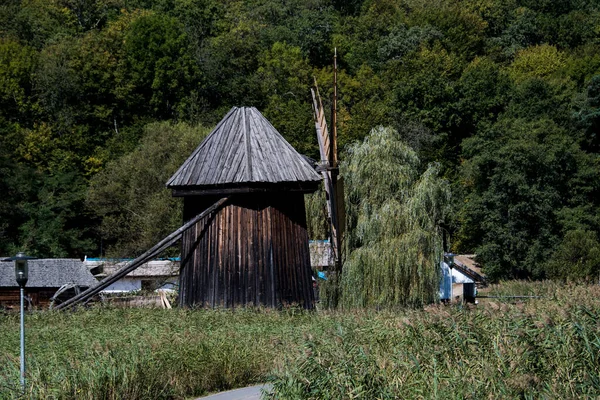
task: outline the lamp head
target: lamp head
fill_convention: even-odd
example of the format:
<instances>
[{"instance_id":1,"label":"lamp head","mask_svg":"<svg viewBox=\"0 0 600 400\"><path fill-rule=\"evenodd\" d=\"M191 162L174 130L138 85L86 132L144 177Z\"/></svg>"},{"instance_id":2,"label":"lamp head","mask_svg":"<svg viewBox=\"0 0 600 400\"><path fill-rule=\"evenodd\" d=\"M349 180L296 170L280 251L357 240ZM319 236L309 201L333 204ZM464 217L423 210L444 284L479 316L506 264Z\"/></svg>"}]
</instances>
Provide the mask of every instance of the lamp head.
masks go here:
<instances>
[{"instance_id":1,"label":"lamp head","mask_svg":"<svg viewBox=\"0 0 600 400\"><path fill-rule=\"evenodd\" d=\"M35 259L34 257L26 256L23 252L19 252L16 256L5 259L3 261L15 261L15 277L18 284L21 288L25 287L28 279L28 260Z\"/></svg>"}]
</instances>

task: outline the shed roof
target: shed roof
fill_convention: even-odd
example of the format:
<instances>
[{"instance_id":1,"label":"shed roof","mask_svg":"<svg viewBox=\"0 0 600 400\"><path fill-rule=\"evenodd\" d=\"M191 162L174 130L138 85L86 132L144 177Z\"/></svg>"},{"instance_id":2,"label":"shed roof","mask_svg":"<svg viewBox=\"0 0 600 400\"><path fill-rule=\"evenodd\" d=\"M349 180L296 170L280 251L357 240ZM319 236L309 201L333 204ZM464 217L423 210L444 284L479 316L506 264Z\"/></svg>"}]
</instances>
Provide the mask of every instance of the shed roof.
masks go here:
<instances>
[{"instance_id":1,"label":"shed roof","mask_svg":"<svg viewBox=\"0 0 600 400\"><path fill-rule=\"evenodd\" d=\"M486 278L485 274L483 274L480 266L475 260L475 255L455 255L454 260L454 267L466 276L467 276L476 282L485 282Z\"/></svg>"},{"instance_id":2,"label":"shed roof","mask_svg":"<svg viewBox=\"0 0 600 400\"><path fill-rule=\"evenodd\" d=\"M321 180L320 176L303 156L294 149L255 107L233 107L208 136L194 151L167 183L167 187L175 189L241 187L265 184L298 183L310 183L314 185Z\"/></svg>"},{"instance_id":3,"label":"shed roof","mask_svg":"<svg viewBox=\"0 0 600 400\"><path fill-rule=\"evenodd\" d=\"M157 277L168 277L177 276L179 273L179 261L163 260L154 260L143 264L126 275L128 277L150 278ZM99 277L104 277L114 273L126 265L128 261L113 262L99 261L89 261L89 260L84 263L87 269L92 269L102 265L102 272L95 276Z\"/></svg>"},{"instance_id":4,"label":"shed roof","mask_svg":"<svg viewBox=\"0 0 600 400\"><path fill-rule=\"evenodd\" d=\"M98 282L84 265L82 261L78 259L37 259L28 261L29 271L29 278L26 287L47 288L60 288L62 285L70 283L84 287L95 286ZM14 266L14 262L0 261L0 287L18 287L15 279Z\"/></svg>"}]
</instances>

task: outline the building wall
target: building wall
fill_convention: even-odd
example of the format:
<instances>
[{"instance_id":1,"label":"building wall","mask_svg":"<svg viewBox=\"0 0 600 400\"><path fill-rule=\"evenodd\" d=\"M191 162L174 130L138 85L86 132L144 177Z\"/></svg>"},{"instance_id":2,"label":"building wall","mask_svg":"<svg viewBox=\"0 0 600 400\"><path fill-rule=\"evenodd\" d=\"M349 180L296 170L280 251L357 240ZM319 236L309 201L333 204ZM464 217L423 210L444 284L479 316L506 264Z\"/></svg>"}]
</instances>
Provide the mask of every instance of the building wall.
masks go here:
<instances>
[{"instance_id":1,"label":"building wall","mask_svg":"<svg viewBox=\"0 0 600 400\"><path fill-rule=\"evenodd\" d=\"M25 287L25 297L26 295L25 306L27 307L31 306L37 308L47 308L51 302L51 299L59 289L58 287L42 288L31 288ZM20 289L18 288L0 288L0 308L16 308L20 307ZM58 303L59 303L75 295L74 289L70 289L63 292L58 298ZM81 290L86 290L84 286Z\"/></svg>"},{"instance_id":2,"label":"building wall","mask_svg":"<svg viewBox=\"0 0 600 400\"><path fill-rule=\"evenodd\" d=\"M447 263L442 261L440 264L441 269L440 286L440 300L452 300L452 273L450 268Z\"/></svg>"},{"instance_id":3,"label":"building wall","mask_svg":"<svg viewBox=\"0 0 600 400\"><path fill-rule=\"evenodd\" d=\"M233 196L226 206L214 213L214 218L202 221L184 233L182 243L182 266L180 272L179 304L185 306L232 307L238 305L262 305L276 307L285 304L298 304L306 308L314 308L314 299L303 193L279 193L267 192L246 194ZM217 198L185 197L184 216L186 220L198 214L216 201Z\"/></svg>"},{"instance_id":4,"label":"building wall","mask_svg":"<svg viewBox=\"0 0 600 400\"><path fill-rule=\"evenodd\" d=\"M140 278L129 278L125 277L114 283L109 286L101 292L108 293L121 293L134 291L141 290L142 287Z\"/></svg>"},{"instance_id":5,"label":"building wall","mask_svg":"<svg viewBox=\"0 0 600 400\"><path fill-rule=\"evenodd\" d=\"M176 289L178 281L178 277L139 277L133 278L129 277L125 277L112 284L101 292L106 293L123 293L137 291L144 289L151 290L161 289L164 290L172 290Z\"/></svg>"}]
</instances>

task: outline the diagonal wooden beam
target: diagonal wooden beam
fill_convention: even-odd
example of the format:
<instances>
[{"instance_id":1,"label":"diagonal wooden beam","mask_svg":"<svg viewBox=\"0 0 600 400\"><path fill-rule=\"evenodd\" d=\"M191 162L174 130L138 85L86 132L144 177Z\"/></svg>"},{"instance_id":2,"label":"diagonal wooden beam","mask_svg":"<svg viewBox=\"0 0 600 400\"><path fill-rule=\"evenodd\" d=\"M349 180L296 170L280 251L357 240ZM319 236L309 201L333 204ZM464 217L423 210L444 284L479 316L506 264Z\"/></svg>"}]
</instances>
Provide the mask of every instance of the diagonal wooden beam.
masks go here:
<instances>
[{"instance_id":1,"label":"diagonal wooden beam","mask_svg":"<svg viewBox=\"0 0 600 400\"><path fill-rule=\"evenodd\" d=\"M163 239L157 244L147 251L114 273L106 277L95 286L89 288L81 293L54 307L54 309L65 309L87 300L123 277L145 263L155 258L161 253L179 240L184 232L193 226L198 222L223 206L229 198L225 197L219 200L210 207L187 222L182 226Z\"/></svg>"}]
</instances>

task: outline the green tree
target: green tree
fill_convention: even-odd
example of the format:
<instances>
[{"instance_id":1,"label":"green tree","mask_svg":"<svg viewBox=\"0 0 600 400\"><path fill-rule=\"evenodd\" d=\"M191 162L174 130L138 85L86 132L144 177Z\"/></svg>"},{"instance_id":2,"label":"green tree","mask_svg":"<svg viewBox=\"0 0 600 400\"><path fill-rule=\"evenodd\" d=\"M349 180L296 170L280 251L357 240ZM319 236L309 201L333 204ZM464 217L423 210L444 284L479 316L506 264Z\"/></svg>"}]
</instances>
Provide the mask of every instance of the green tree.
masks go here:
<instances>
[{"instance_id":1,"label":"green tree","mask_svg":"<svg viewBox=\"0 0 600 400\"><path fill-rule=\"evenodd\" d=\"M95 29L101 29L111 17L118 15L119 11L124 6L124 2L120 0L63 0L60 2L63 7L63 13L65 9L69 11L72 19L74 19L79 31L87 31Z\"/></svg>"},{"instance_id":2,"label":"green tree","mask_svg":"<svg viewBox=\"0 0 600 400\"><path fill-rule=\"evenodd\" d=\"M264 111L265 116L279 131L300 153L309 155L316 158L319 153L317 145L310 94L310 87L312 82L311 68L307 60L302 56L300 47L291 46L285 43L276 42L269 51L264 52L259 61L259 67L256 73L263 95L266 100Z\"/></svg>"},{"instance_id":3,"label":"green tree","mask_svg":"<svg viewBox=\"0 0 600 400\"><path fill-rule=\"evenodd\" d=\"M462 168L465 192L461 214L461 227L459 248L475 250L485 267L485 272L492 278L542 278L546 276L545 264L561 236L561 212L582 203L580 195L589 192L579 179L591 169L595 170L593 162L580 148L576 139L567 133L566 129L547 119L529 120L505 118L486 131L464 142L464 154L467 159Z\"/></svg>"},{"instance_id":4,"label":"green tree","mask_svg":"<svg viewBox=\"0 0 600 400\"><path fill-rule=\"evenodd\" d=\"M455 144L459 146L461 140L472 135L479 129L484 128L495 122L505 109L509 101L512 88L508 75L500 69L500 66L488 58L475 58L463 71L458 83L456 105L458 130L460 133Z\"/></svg>"},{"instance_id":5,"label":"green tree","mask_svg":"<svg viewBox=\"0 0 600 400\"><path fill-rule=\"evenodd\" d=\"M597 283L600 279L600 244L596 232L583 230L573 230L567 232L565 236L550 258L548 264L548 273L549 277L556 279L576 281L586 281L592 283Z\"/></svg>"},{"instance_id":6,"label":"green tree","mask_svg":"<svg viewBox=\"0 0 600 400\"><path fill-rule=\"evenodd\" d=\"M513 57L515 53L532 45L540 44L542 40L539 30L539 25L537 19L537 14L533 11L525 7L516 7L511 10L509 20L504 24L504 28L501 33L495 32L499 35L487 39L489 51L493 54L503 58L508 58Z\"/></svg>"},{"instance_id":7,"label":"green tree","mask_svg":"<svg viewBox=\"0 0 600 400\"><path fill-rule=\"evenodd\" d=\"M253 76L258 67L258 57L264 49L261 45L262 31L266 26L262 23L251 19L247 12L245 2L232 1L220 21L218 33L207 39L198 57L198 64L206 78L206 92L212 110L218 110L213 115L215 124L231 106L249 105L260 106L261 100L259 86ZM267 48L272 44L268 43Z\"/></svg>"},{"instance_id":8,"label":"green tree","mask_svg":"<svg viewBox=\"0 0 600 400\"><path fill-rule=\"evenodd\" d=\"M412 2L412 11L408 16L408 25L426 26L429 25L443 33L439 41L446 50L461 58L466 60L471 59L482 51L484 43L485 35L487 24L478 14L473 12L460 1L446 0L440 0L433 4L429 1L416 1Z\"/></svg>"},{"instance_id":9,"label":"green tree","mask_svg":"<svg viewBox=\"0 0 600 400\"><path fill-rule=\"evenodd\" d=\"M332 54L331 38L339 20L329 0L314 0L310 1L294 0L283 2L276 2L269 0L261 0L253 2L246 2L249 17L264 27L261 36L264 47L276 42L286 42L301 49L302 55L307 58L312 66L321 67L330 65Z\"/></svg>"},{"instance_id":10,"label":"green tree","mask_svg":"<svg viewBox=\"0 0 600 400\"><path fill-rule=\"evenodd\" d=\"M600 149L600 75L596 75L590 81L585 91L582 104L580 104L576 113L575 117L578 123L584 128L585 132L584 144L586 149L595 153L599 153Z\"/></svg>"},{"instance_id":11,"label":"green tree","mask_svg":"<svg viewBox=\"0 0 600 400\"><path fill-rule=\"evenodd\" d=\"M37 185L29 189L29 198L19 205L26 218L23 224L19 228L20 232L18 241L20 248L25 249L30 253L39 257L83 257L96 249L92 240L90 219L85 211L83 202L87 181L75 170L58 171L50 173L37 170L34 174Z\"/></svg>"},{"instance_id":12,"label":"green tree","mask_svg":"<svg viewBox=\"0 0 600 400\"><path fill-rule=\"evenodd\" d=\"M35 69L37 59L37 55L33 49L27 46L24 46L13 40L0 38L0 121L10 121L22 124L27 124L29 113L34 104L32 97L32 75Z\"/></svg>"},{"instance_id":13,"label":"green tree","mask_svg":"<svg viewBox=\"0 0 600 400\"><path fill-rule=\"evenodd\" d=\"M509 73L512 79L518 83L530 78L548 79L546 80L556 79L564 75L565 69L567 62L565 53L559 51L556 47L548 45L541 45L539 46L532 46L517 53L514 60L509 69Z\"/></svg>"},{"instance_id":14,"label":"green tree","mask_svg":"<svg viewBox=\"0 0 600 400\"><path fill-rule=\"evenodd\" d=\"M27 199L28 191L28 186L31 185L32 177L28 174L29 170L17 162L11 149L3 135L7 132L4 130L0 132L0 192L4 194L0 197L0 254L13 254L18 248L19 227L22 225L26 217L21 208L23 201Z\"/></svg>"},{"instance_id":15,"label":"green tree","mask_svg":"<svg viewBox=\"0 0 600 400\"><path fill-rule=\"evenodd\" d=\"M443 253L443 231L441 225L446 217L450 200L449 184L439 177L439 168L435 165L428 166L423 174L418 155L400 140L399 133L389 128L376 128L361 142L350 147L348 157L340 169L345 180L347 212L347 234L345 239L348 257L343 267L342 286L342 305L349 307L390 307L422 305L435 300L439 287L439 266Z\"/></svg>"},{"instance_id":16,"label":"green tree","mask_svg":"<svg viewBox=\"0 0 600 400\"><path fill-rule=\"evenodd\" d=\"M350 16L341 21L339 29L333 36L333 41L338 50L339 54L343 55L342 66L347 67L351 75L365 64L376 70L379 64L379 49L382 45L382 41L389 36L393 35L396 26L403 22L404 12L399 2L388 0L376 0L364 2L361 12L358 16Z\"/></svg>"},{"instance_id":17,"label":"green tree","mask_svg":"<svg viewBox=\"0 0 600 400\"><path fill-rule=\"evenodd\" d=\"M392 117L398 121L406 120L419 122L431 130L435 140L430 145L423 148L420 152L421 157L427 162L436 161L441 163L444 173L448 173L456 166L456 158L459 152L458 147L464 132L457 130L461 122L461 115L457 113L455 102L458 97L458 82L464 67L463 62L456 54L447 51L438 43L431 48L423 47L405 62L387 70L384 75L391 82L390 99L389 107L392 111Z\"/></svg>"},{"instance_id":18,"label":"green tree","mask_svg":"<svg viewBox=\"0 0 600 400\"><path fill-rule=\"evenodd\" d=\"M141 109L157 118L169 118L176 117L185 107L188 95L195 87L199 78L199 71L190 53L190 43L179 21L172 17L157 13L150 13L134 20L129 27L125 37L124 48L125 52L126 68L123 75L127 83L134 87L127 103L129 110Z\"/></svg>"},{"instance_id":19,"label":"green tree","mask_svg":"<svg viewBox=\"0 0 600 400\"><path fill-rule=\"evenodd\" d=\"M182 204L180 200L173 198L165 186L168 179L177 169L207 134L208 130L201 127L192 127L183 123L175 124L167 122L149 124L145 127L143 139L135 150L108 163L105 169L92 179L86 198L88 209L95 217L101 220L100 227L96 237L96 246L102 239L104 251L110 256L125 257L133 257L145 251L182 224Z\"/></svg>"},{"instance_id":20,"label":"green tree","mask_svg":"<svg viewBox=\"0 0 600 400\"><path fill-rule=\"evenodd\" d=\"M37 49L41 49L46 45L62 37L73 36L77 31L77 25L76 18L70 10L62 5L60 1L29 0L14 2L10 0L2 7L6 14L0 13L2 25L1 29L3 36L15 38L24 42L30 46ZM15 2L18 6L14 6Z\"/></svg>"}]
</instances>

